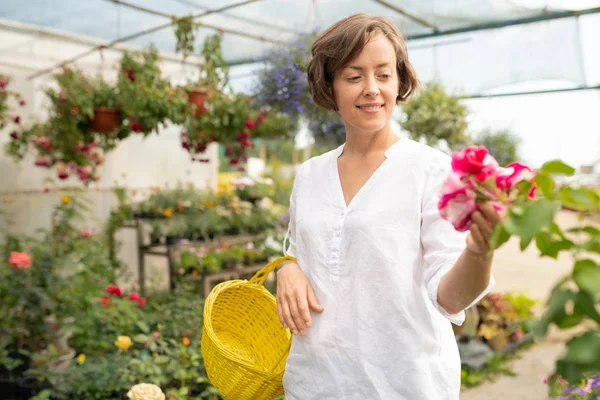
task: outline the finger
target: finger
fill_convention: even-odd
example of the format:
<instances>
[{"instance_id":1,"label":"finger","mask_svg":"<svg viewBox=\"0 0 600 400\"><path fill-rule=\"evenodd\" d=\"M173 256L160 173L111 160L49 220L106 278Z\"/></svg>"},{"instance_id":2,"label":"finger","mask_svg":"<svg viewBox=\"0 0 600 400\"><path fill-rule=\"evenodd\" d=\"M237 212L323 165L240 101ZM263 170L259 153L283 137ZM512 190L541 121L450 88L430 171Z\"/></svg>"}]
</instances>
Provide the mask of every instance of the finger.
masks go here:
<instances>
[{"instance_id":1,"label":"finger","mask_svg":"<svg viewBox=\"0 0 600 400\"><path fill-rule=\"evenodd\" d=\"M480 232L484 237L484 238L488 239L490 238L492 234L493 229L492 231L491 223L485 219L481 213L477 211L475 211L472 215L472 220L477 225L473 225L478 227Z\"/></svg>"},{"instance_id":2,"label":"finger","mask_svg":"<svg viewBox=\"0 0 600 400\"><path fill-rule=\"evenodd\" d=\"M487 253L489 250L489 244L485 240L482 235L477 225L472 225L470 231L470 233L478 249L481 253Z\"/></svg>"},{"instance_id":3,"label":"finger","mask_svg":"<svg viewBox=\"0 0 600 400\"><path fill-rule=\"evenodd\" d=\"M289 329L291 329L292 333L295 335L299 334L298 333L298 329L296 326L292 317L289 305L286 298L286 300L282 303L282 313L285 323Z\"/></svg>"},{"instance_id":4,"label":"finger","mask_svg":"<svg viewBox=\"0 0 600 400\"><path fill-rule=\"evenodd\" d=\"M480 206L480 210L484 217L491 223L492 227L493 227L501 221L501 219L498 213L492 204L488 202L485 203Z\"/></svg>"},{"instance_id":5,"label":"finger","mask_svg":"<svg viewBox=\"0 0 600 400\"><path fill-rule=\"evenodd\" d=\"M291 295L287 297L288 302L287 303L289 307L290 315L291 320L292 319L293 323L296 328L296 334L302 334L305 328L305 325L300 313L298 306L298 300L297 295Z\"/></svg>"},{"instance_id":6,"label":"finger","mask_svg":"<svg viewBox=\"0 0 600 400\"><path fill-rule=\"evenodd\" d=\"M281 300L279 296L277 296L276 300L277 306L277 310L279 319L284 328L288 328L287 324L283 315L282 309Z\"/></svg>"},{"instance_id":7,"label":"finger","mask_svg":"<svg viewBox=\"0 0 600 400\"><path fill-rule=\"evenodd\" d=\"M303 323L304 323L305 327L309 328L312 324L312 323L309 306L308 301L306 297L302 299L302 298L299 297L297 302L299 313Z\"/></svg>"},{"instance_id":8,"label":"finger","mask_svg":"<svg viewBox=\"0 0 600 400\"><path fill-rule=\"evenodd\" d=\"M308 291L307 295L309 307L314 311L319 312L319 313L323 311L323 308L318 301L316 297L313 289L312 286L308 285Z\"/></svg>"}]
</instances>

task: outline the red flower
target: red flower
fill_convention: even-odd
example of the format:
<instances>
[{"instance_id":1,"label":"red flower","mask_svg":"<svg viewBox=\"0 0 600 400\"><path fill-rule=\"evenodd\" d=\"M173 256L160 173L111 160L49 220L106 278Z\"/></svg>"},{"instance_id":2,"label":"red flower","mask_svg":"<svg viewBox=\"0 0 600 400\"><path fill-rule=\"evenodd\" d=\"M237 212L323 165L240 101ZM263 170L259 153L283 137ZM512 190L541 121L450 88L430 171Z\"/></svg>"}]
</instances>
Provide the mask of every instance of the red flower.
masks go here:
<instances>
[{"instance_id":1,"label":"red flower","mask_svg":"<svg viewBox=\"0 0 600 400\"><path fill-rule=\"evenodd\" d=\"M139 123L134 121L130 121L130 129L135 132L140 132L142 129L142 125Z\"/></svg>"},{"instance_id":2,"label":"red flower","mask_svg":"<svg viewBox=\"0 0 600 400\"><path fill-rule=\"evenodd\" d=\"M142 297L140 297L137 301L140 308L146 307L145 306L147 302L146 298Z\"/></svg>"},{"instance_id":3,"label":"red flower","mask_svg":"<svg viewBox=\"0 0 600 400\"><path fill-rule=\"evenodd\" d=\"M19 137L19 133L17 131L13 131L10 133L10 137L13 139L18 139Z\"/></svg>"},{"instance_id":4,"label":"red flower","mask_svg":"<svg viewBox=\"0 0 600 400\"><path fill-rule=\"evenodd\" d=\"M49 165L49 161L46 157L42 156L38 156L35 162L35 165L39 167L48 167Z\"/></svg>"},{"instance_id":5,"label":"red flower","mask_svg":"<svg viewBox=\"0 0 600 400\"><path fill-rule=\"evenodd\" d=\"M21 120L21 117L20 116L16 116L14 119L14 121L16 124L20 124Z\"/></svg>"},{"instance_id":6,"label":"red flower","mask_svg":"<svg viewBox=\"0 0 600 400\"><path fill-rule=\"evenodd\" d=\"M207 147L204 143L198 143L196 146L196 150L201 153L206 151Z\"/></svg>"},{"instance_id":7,"label":"red flower","mask_svg":"<svg viewBox=\"0 0 600 400\"><path fill-rule=\"evenodd\" d=\"M230 145L227 145L226 147L225 154L228 155L232 153L233 149L234 148Z\"/></svg>"},{"instance_id":8,"label":"red flower","mask_svg":"<svg viewBox=\"0 0 600 400\"><path fill-rule=\"evenodd\" d=\"M107 306L110 304L110 297L108 296L103 296L100 302L101 302L102 305Z\"/></svg>"},{"instance_id":9,"label":"red flower","mask_svg":"<svg viewBox=\"0 0 600 400\"><path fill-rule=\"evenodd\" d=\"M130 81L133 82L135 81L135 75L134 73L130 68L127 72L127 76Z\"/></svg>"},{"instance_id":10,"label":"red flower","mask_svg":"<svg viewBox=\"0 0 600 400\"><path fill-rule=\"evenodd\" d=\"M191 147L191 146L190 142L186 141L182 141L182 148L187 149L185 150L189 150Z\"/></svg>"},{"instance_id":11,"label":"red flower","mask_svg":"<svg viewBox=\"0 0 600 400\"><path fill-rule=\"evenodd\" d=\"M60 180L64 180L68 178L69 177L69 173L66 171L60 171L62 172L58 172L58 177Z\"/></svg>"},{"instance_id":12,"label":"red flower","mask_svg":"<svg viewBox=\"0 0 600 400\"><path fill-rule=\"evenodd\" d=\"M249 119L244 122L245 126L249 129L254 129L256 126L255 122L253 120Z\"/></svg>"},{"instance_id":13,"label":"red flower","mask_svg":"<svg viewBox=\"0 0 600 400\"><path fill-rule=\"evenodd\" d=\"M25 106L27 104L25 99L20 99L19 102L20 106Z\"/></svg>"},{"instance_id":14,"label":"red flower","mask_svg":"<svg viewBox=\"0 0 600 400\"><path fill-rule=\"evenodd\" d=\"M135 292L131 292L128 297L130 301L139 301L140 297L138 293Z\"/></svg>"},{"instance_id":15,"label":"red flower","mask_svg":"<svg viewBox=\"0 0 600 400\"><path fill-rule=\"evenodd\" d=\"M122 289L115 285L111 284L109 284L105 289L107 293L115 295L119 297L121 297L123 293L122 290Z\"/></svg>"},{"instance_id":16,"label":"red flower","mask_svg":"<svg viewBox=\"0 0 600 400\"><path fill-rule=\"evenodd\" d=\"M83 238L87 238L91 236L91 231L87 230L83 230L81 231L81 235Z\"/></svg>"},{"instance_id":17,"label":"red flower","mask_svg":"<svg viewBox=\"0 0 600 400\"><path fill-rule=\"evenodd\" d=\"M238 160L236 159L231 159L230 162L231 165L236 165L238 164Z\"/></svg>"},{"instance_id":18,"label":"red flower","mask_svg":"<svg viewBox=\"0 0 600 400\"><path fill-rule=\"evenodd\" d=\"M3 89L8 85L8 82L4 80L0 80L0 88Z\"/></svg>"}]
</instances>

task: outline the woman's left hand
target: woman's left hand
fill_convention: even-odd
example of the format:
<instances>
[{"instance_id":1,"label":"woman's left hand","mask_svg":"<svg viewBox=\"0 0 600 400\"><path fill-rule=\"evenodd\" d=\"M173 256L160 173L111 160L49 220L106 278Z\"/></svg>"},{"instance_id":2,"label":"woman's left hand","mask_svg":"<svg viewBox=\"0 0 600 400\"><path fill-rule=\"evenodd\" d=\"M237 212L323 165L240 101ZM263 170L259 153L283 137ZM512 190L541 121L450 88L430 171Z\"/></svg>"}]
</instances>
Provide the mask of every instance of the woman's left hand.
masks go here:
<instances>
[{"instance_id":1,"label":"woman's left hand","mask_svg":"<svg viewBox=\"0 0 600 400\"><path fill-rule=\"evenodd\" d=\"M490 245L492 234L496 225L501 221L501 217L491 203L487 202L480 205L479 209L472 214L471 219L470 233L467 238L467 247L472 253L483 254L494 252Z\"/></svg>"}]
</instances>

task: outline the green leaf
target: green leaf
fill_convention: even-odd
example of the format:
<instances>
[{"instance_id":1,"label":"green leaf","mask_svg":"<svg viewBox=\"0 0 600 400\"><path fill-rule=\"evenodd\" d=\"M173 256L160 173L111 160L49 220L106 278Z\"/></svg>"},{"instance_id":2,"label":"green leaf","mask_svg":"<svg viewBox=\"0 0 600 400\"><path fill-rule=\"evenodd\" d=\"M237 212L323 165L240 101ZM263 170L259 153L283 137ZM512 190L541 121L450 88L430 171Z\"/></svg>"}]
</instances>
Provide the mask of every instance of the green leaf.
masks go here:
<instances>
[{"instance_id":1,"label":"green leaf","mask_svg":"<svg viewBox=\"0 0 600 400\"><path fill-rule=\"evenodd\" d=\"M139 334L135 336L134 336L133 340L138 343L146 343L150 340L149 336L143 334Z\"/></svg>"},{"instance_id":2,"label":"green leaf","mask_svg":"<svg viewBox=\"0 0 600 400\"><path fill-rule=\"evenodd\" d=\"M579 287L592 295L600 292L600 265L591 260L588 259L582 260L576 262L574 267L573 278Z\"/></svg>"},{"instance_id":3,"label":"green leaf","mask_svg":"<svg viewBox=\"0 0 600 400\"><path fill-rule=\"evenodd\" d=\"M170 361L170 357L169 357L165 355L160 355L154 359L155 364L161 365L164 364L168 363Z\"/></svg>"},{"instance_id":4,"label":"green leaf","mask_svg":"<svg viewBox=\"0 0 600 400\"><path fill-rule=\"evenodd\" d=\"M579 312L586 315L593 320L600 324L600 315L597 310L594 302L594 298L588 293L583 291L579 291L576 296L574 309Z\"/></svg>"},{"instance_id":5,"label":"green leaf","mask_svg":"<svg viewBox=\"0 0 600 400\"><path fill-rule=\"evenodd\" d=\"M563 187L559 192L559 196L563 205L563 206L577 210L584 211L593 211L597 210L600 199L599 194L590 189L584 188Z\"/></svg>"},{"instance_id":6,"label":"green leaf","mask_svg":"<svg viewBox=\"0 0 600 400\"><path fill-rule=\"evenodd\" d=\"M555 183L553 179L549 175L545 173L540 173L535 176L534 181L538 187L546 197L551 197L553 193L555 187Z\"/></svg>"},{"instance_id":7,"label":"green leaf","mask_svg":"<svg viewBox=\"0 0 600 400\"><path fill-rule=\"evenodd\" d=\"M547 162L541 167L540 172L548 174L561 174L569 176L573 176L575 169L559 160L552 160Z\"/></svg>"},{"instance_id":8,"label":"green leaf","mask_svg":"<svg viewBox=\"0 0 600 400\"><path fill-rule=\"evenodd\" d=\"M521 237L521 244L523 250L542 228L549 227L553 222L554 215L557 209L557 204L550 200L544 198L526 205L522 216L511 216L511 225L510 230L514 230L517 235Z\"/></svg>"},{"instance_id":9,"label":"green leaf","mask_svg":"<svg viewBox=\"0 0 600 400\"><path fill-rule=\"evenodd\" d=\"M600 334L596 331L589 331L579 336L574 338L567 343L567 351L562 360L569 363L587 366L596 365L600 366Z\"/></svg>"},{"instance_id":10,"label":"green leaf","mask_svg":"<svg viewBox=\"0 0 600 400\"><path fill-rule=\"evenodd\" d=\"M510 239L511 235L507 230L503 223L499 223L496 227L492 235L490 244L492 249L496 249L500 247L504 244Z\"/></svg>"},{"instance_id":11,"label":"green leaf","mask_svg":"<svg viewBox=\"0 0 600 400\"><path fill-rule=\"evenodd\" d=\"M142 321L137 321L136 324L140 329L143 333L150 333L150 328L146 322Z\"/></svg>"},{"instance_id":12,"label":"green leaf","mask_svg":"<svg viewBox=\"0 0 600 400\"><path fill-rule=\"evenodd\" d=\"M570 300L575 298L575 293L568 289L564 289L557 285L552 291L551 295L547 303L547 307L545 312L540 319L531 323L531 329L534 334L541 337L546 335L549 325L553 323L560 325L561 321L566 317L565 308L565 304Z\"/></svg>"},{"instance_id":13,"label":"green leaf","mask_svg":"<svg viewBox=\"0 0 600 400\"><path fill-rule=\"evenodd\" d=\"M536 240L536 244L542 256L548 256L552 258L557 259L558 255L560 251L567 250L571 249L574 245L574 243L566 239L562 240L553 240L552 234L546 230L538 232L535 238Z\"/></svg>"}]
</instances>

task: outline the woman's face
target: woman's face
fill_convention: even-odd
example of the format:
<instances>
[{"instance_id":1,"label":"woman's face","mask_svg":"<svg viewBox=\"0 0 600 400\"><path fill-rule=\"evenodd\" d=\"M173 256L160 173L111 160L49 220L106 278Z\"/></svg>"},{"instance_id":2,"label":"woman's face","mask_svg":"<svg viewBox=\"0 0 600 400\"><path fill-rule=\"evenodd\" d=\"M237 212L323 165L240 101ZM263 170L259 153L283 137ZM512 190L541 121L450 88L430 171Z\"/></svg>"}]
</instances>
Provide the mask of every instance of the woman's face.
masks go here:
<instances>
[{"instance_id":1,"label":"woman's face","mask_svg":"<svg viewBox=\"0 0 600 400\"><path fill-rule=\"evenodd\" d=\"M399 84L396 66L396 54L392 44L383 34L376 34L369 41L358 56L344 68L336 73L333 84L335 98L338 109L345 123L347 134L351 131L357 134L371 134L379 132L389 127L392 114L395 106L399 88Z\"/></svg>"}]
</instances>

